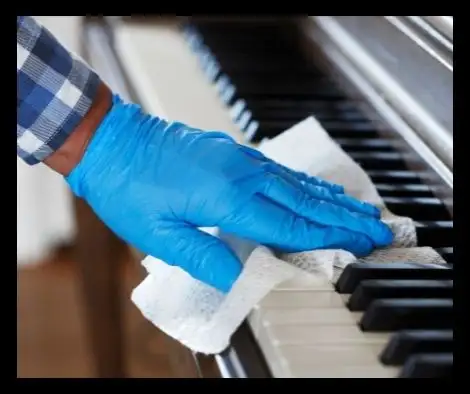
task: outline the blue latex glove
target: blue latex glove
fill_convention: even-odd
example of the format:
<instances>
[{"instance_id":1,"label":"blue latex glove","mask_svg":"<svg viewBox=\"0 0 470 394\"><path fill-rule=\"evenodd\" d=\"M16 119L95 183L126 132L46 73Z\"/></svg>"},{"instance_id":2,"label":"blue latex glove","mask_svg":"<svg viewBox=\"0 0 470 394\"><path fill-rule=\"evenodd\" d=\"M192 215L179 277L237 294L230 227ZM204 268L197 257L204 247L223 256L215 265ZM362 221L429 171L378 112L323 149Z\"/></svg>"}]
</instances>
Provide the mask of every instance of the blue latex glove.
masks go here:
<instances>
[{"instance_id":1,"label":"blue latex glove","mask_svg":"<svg viewBox=\"0 0 470 394\"><path fill-rule=\"evenodd\" d=\"M194 277L223 291L228 291L241 271L241 264L233 253L222 241L201 231L196 227L218 227L227 232L285 251L299 251L329 248L342 248L358 255L367 255L376 247L388 245L393 239L390 229L378 219L379 213L377 208L344 195L341 187L288 169L268 159L258 151L239 145L226 135L218 132L204 132L179 123L171 123L144 113L138 105L124 104L118 97L114 97L112 107L93 137L81 161L66 179L75 194L85 199L100 218L120 237L143 252L180 267Z\"/></svg>"}]
</instances>

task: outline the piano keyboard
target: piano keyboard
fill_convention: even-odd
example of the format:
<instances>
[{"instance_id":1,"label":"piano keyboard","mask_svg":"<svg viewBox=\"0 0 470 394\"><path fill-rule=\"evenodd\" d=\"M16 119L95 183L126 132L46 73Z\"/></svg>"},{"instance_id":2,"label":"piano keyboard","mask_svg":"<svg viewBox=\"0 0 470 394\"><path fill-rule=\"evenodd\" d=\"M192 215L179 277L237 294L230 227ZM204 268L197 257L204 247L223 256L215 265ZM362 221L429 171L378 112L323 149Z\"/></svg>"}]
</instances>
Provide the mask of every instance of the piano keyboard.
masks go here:
<instances>
[{"instance_id":1,"label":"piano keyboard","mask_svg":"<svg viewBox=\"0 0 470 394\"><path fill-rule=\"evenodd\" d=\"M277 24L195 22L185 26L183 34L208 81L215 89L235 125L242 131L245 143L255 143L273 137L310 115L315 116L332 138L368 173L390 210L397 214L413 218L418 225L418 245L434 247L447 262L446 266L422 265L419 261L390 264L354 264L345 268L334 289L328 286L321 288L300 278L283 284L268 295L255 309L248 321L255 340L251 345L259 347L271 376L281 378L327 377L382 378L450 377L453 360L453 222L446 208L422 180L426 174L409 170L394 140L382 137L371 122L359 110L356 103L346 97L326 75L305 60L296 48L286 40L286 31ZM243 363L243 351L231 346ZM250 364L254 355L250 353Z\"/></svg>"}]
</instances>

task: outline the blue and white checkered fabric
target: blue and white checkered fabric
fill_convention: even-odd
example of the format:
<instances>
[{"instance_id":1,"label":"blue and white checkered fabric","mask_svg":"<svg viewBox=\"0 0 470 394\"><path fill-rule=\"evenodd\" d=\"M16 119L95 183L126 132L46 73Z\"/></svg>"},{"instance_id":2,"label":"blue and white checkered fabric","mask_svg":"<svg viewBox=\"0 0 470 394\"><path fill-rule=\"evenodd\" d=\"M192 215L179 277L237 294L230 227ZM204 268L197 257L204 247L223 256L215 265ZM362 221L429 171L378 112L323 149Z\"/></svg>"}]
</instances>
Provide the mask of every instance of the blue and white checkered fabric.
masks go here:
<instances>
[{"instance_id":1,"label":"blue and white checkered fabric","mask_svg":"<svg viewBox=\"0 0 470 394\"><path fill-rule=\"evenodd\" d=\"M100 77L81 59L63 47L50 32L31 17L27 16L22 17L17 16L17 153L27 164L34 164L43 160L53 152L57 150L81 121L90 108L100 83Z\"/></svg>"}]
</instances>

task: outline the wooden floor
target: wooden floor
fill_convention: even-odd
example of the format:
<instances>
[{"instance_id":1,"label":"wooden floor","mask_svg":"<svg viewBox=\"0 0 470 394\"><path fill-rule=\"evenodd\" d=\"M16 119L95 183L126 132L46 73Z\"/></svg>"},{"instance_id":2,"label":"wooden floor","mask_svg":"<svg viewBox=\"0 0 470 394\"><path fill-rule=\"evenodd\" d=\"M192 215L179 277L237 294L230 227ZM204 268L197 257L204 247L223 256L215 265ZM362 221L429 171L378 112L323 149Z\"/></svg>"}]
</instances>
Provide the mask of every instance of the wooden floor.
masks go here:
<instances>
[{"instance_id":1,"label":"wooden floor","mask_svg":"<svg viewBox=\"0 0 470 394\"><path fill-rule=\"evenodd\" d=\"M64 256L34 268L27 268L18 270L18 296L17 307L18 311L17 370L18 377L93 377L93 370L86 340L74 263ZM122 296L125 307L126 344L128 376L133 377L174 377L165 347L165 338L159 331L143 319L138 311L129 299L131 289L142 279L139 264L128 263L121 267L125 285Z\"/></svg>"}]
</instances>

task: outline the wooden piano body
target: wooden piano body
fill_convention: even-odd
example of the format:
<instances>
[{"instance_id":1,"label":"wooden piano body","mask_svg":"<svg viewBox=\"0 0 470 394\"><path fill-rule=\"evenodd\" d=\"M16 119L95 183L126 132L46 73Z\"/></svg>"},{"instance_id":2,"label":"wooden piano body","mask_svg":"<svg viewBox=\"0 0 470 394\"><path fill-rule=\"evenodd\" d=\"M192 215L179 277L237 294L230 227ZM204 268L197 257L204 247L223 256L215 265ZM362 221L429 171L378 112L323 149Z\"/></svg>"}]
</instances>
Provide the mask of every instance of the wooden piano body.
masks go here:
<instances>
[{"instance_id":1,"label":"wooden piano body","mask_svg":"<svg viewBox=\"0 0 470 394\"><path fill-rule=\"evenodd\" d=\"M392 211L411 217L423 227L421 245L436 247L452 268L453 262L453 104L452 17L388 17L376 16L306 17L290 18L159 18L111 17L87 20L84 26L84 44L88 59L110 85L124 97L140 103L147 111L172 119L177 119L200 128L226 131L241 143L254 145L281 132L312 113L332 136L369 174ZM308 335L320 327L304 327L281 318L279 327L272 321L263 321L267 329L260 334L249 320L234 335L231 347L213 359L193 354L176 342L168 340L177 377L322 377L314 358L325 352ZM117 275L113 269L123 247L82 202L78 202L79 244L90 331L99 377L125 377L122 349ZM341 346L330 340L330 345L336 349L338 357L369 360L356 374L367 377L393 377L410 370L403 367L406 360L391 366L371 358L367 334L356 328L358 341ZM436 345L444 334L447 347L452 341L452 322L431 341L428 359L412 360L414 370L445 374L452 362L452 352ZM355 377L353 365L338 366L320 370L327 377ZM275 304L265 307L261 304L257 309L269 308L272 313L282 314L282 307ZM390 332L379 344L382 351L392 337ZM294 297L290 309L301 308ZM434 327L424 325L430 336ZM342 313L350 313L345 304Z\"/></svg>"}]
</instances>

